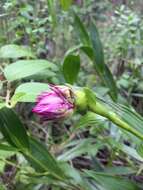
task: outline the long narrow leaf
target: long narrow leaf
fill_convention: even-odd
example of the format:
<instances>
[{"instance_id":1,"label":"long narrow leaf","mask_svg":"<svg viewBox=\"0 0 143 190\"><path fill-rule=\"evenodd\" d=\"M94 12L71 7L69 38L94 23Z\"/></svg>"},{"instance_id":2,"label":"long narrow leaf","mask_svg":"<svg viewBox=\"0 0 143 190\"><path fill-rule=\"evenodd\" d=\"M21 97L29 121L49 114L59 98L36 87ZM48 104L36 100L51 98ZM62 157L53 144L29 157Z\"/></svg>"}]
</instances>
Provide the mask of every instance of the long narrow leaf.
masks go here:
<instances>
[{"instance_id":1,"label":"long narrow leaf","mask_svg":"<svg viewBox=\"0 0 143 190\"><path fill-rule=\"evenodd\" d=\"M16 148L18 148L13 150L19 150L26 158L30 163L37 171L44 172L48 173L54 177L60 180L63 180L65 176L63 172L55 158L51 155L44 145L39 142L33 138L32 137L28 137L25 130L23 125L18 117L15 112L11 109L5 107L5 108L0 109L0 130L7 141L11 146ZM8 150L12 148L5 145L1 145L0 148Z\"/></svg>"},{"instance_id":2,"label":"long narrow leaf","mask_svg":"<svg viewBox=\"0 0 143 190\"><path fill-rule=\"evenodd\" d=\"M55 177L60 180L62 180L66 177L65 176L62 170L59 166L57 161L55 159L49 152L43 144L39 142L35 139L31 137L29 137L30 147L30 152L29 150L26 154L25 152L24 154L27 159L36 170L40 172L48 172L50 176L51 175Z\"/></svg>"},{"instance_id":3,"label":"long narrow leaf","mask_svg":"<svg viewBox=\"0 0 143 190\"><path fill-rule=\"evenodd\" d=\"M84 45L90 45L90 39L87 31L85 27L76 13L74 13L74 23L75 21L74 25L75 23L75 28L78 34L81 41Z\"/></svg>"},{"instance_id":4,"label":"long narrow leaf","mask_svg":"<svg viewBox=\"0 0 143 190\"><path fill-rule=\"evenodd\" d=\"M109 93L113 100L116 101L117 99L117 93L118 95L117 90L117 89L115 81L113 78L113 76L107 65L105 65L103 76L102 76L104 84L109 88Z\"/></svg>"},{"instance_id":5,"label":"long narrow leaf","mask_svg":"<svg viewBox=\"0 0 143 190\"><path fill-rule=\"evenodd\" d=\"M121 178L123 177L118 177L113 175L109 175L104 173L100 173L92 171L87 171L87 170L85 171L87 176L91 178L91 179L96 181L99 185L99 190L124 190L122 189L129 190L140 190L140 189L136 184L132 182L127 179Z\"/></svg>"},{"instance_id":6,"label":"long narrow leaf","mask_svg":"<svg viewBox=\"0 0 143 190\"><path fill-rule=\"evenodd\" d=\"M117 90L115 80L114 82L113 76L107 65L105 63L104 58L104 54L102 45L98 31L95 24L93 23L91 23L90 28L90 33L91 41L93 49L93 60L94 66L98 74L102 80L105 85L109 88L110 95L115 102L117 99Z\"/></svg>"},{"instance_id":7,"label":"long narrow leaf","mask_svg":"<svg viewBox=\"0 0 143 190\"><path fill-rule=\"evenodd\" d=\"M104 54L102 45L98 31L95 24L92 22L91 21L90 28L90 37L84 25L78 16L74 13L75 21L75 27L78 34L81 42L83 44L78 47L77 48L81 49L92 61L97 73L104 84L106 86L109 88L110 95L113 100L116 101L117 99L117 91L116 84L114 80L113 76L110 70L106 64L105 63L104 58ZM73 49L74 52L77 49Z\"/></svg>"},{"instance_id":8,"label":"long narrow leaf","mask_svg":"<svg viewBox=\"0 0 143 190\"><path fill-rule=\"evenodd\" d=\"M95 25L96 24L91 23L90 28L90 33L91 41L93 49L94 57L95 61L94 62L95 69L101 74L103 73L105 69L104 56L102 45L99 35L98 31Z\"/></svg>"},{"instance_id":9,"label":"long narrow leaf","mask_svg":"<svg viewBox=\"0 0 143 190\"><path fill-rule=\"evenodd\" d=\"M0 129L3 135L8 142L13 146L22 150L28 150L29 148L29 142L28 137L26 133L26 131L23 125L18 117L15 112L11 109L5 107L1 109L0 110Z\"/></svg>"}]
</instances>

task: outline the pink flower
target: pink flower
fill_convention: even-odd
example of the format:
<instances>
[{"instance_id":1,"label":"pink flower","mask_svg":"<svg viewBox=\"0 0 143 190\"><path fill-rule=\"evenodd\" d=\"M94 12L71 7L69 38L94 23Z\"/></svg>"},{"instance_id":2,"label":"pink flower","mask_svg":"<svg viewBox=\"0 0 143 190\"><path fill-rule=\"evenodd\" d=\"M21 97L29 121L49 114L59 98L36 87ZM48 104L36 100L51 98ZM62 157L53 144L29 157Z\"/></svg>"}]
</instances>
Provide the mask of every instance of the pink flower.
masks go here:
<instances>
[{"instance_id":1,"label":"pink flower","mask_svg":"<svg viewBox=\"0 0 143 190\"><path fill-rule=\"evenodd\" d=\"M73 113L74 106L71 95L71 89L65 86L58 86L50 85L51 91L49 92L44 92L39 95L37 99L37 103L35 107L34 107L32 111L39 115L40 115L43 120L49 120L62 119L67 117Z\"/></svg>"}]
</instances>

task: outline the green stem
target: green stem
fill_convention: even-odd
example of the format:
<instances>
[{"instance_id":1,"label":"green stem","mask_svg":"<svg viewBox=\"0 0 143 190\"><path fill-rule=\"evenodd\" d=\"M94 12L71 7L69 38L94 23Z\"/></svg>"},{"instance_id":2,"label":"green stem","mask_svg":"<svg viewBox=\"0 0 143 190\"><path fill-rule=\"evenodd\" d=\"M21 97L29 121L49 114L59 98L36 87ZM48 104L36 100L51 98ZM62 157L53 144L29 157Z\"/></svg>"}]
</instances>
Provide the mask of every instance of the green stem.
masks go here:
<instances>
[{"instance_id":1,"label":"green stem","mask_svg":"<svg viewBox=\"0 0 143 190\"><path fill-rule=\"evenodd\" d=\"M141 134L125 122L121 119L120 118L118 115L111 111L110 111L104 106L98 102L95 103L97 104L93 103L88 105L90 110L96 113L97 114L107 118L115 124L121 128L133 134L137 137L141 139L142 141L143 139L143 135Z\"/></svg>"}]
</instances>

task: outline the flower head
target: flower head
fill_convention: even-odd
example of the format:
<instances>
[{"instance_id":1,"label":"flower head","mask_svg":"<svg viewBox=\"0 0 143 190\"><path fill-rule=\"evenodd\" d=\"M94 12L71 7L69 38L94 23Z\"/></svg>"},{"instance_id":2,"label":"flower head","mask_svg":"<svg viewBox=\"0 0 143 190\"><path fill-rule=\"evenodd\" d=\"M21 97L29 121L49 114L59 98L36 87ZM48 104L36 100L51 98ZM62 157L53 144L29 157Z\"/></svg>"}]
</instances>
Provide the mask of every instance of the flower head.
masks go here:
<instances>
[{"instance_id":1,"label":"flower head","mask_svg":"<svg viewBox=\"0 0 143 190\"><path fill-rule=\"evenodd\" d=\"M35 107L34 107L32 111L41 116L43 120L49 120L62 119L67 117L73 113L74 105L73 101L72 100L72 96L71 94L72 92L70 88L65 86L60 86L50 85L51 92L44 92L39 95L37 99L37 103Z\"/></svg>"}]
</instances>

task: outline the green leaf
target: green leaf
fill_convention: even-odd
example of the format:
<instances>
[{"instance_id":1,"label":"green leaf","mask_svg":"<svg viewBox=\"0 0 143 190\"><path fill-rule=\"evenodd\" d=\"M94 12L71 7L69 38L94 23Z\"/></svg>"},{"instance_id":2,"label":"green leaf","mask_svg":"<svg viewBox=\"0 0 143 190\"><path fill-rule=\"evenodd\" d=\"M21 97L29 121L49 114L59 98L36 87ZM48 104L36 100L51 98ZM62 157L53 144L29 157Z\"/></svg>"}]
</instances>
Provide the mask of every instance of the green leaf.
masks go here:
<instances>
[{"instance_id":1,"label":"green leaf","mask_svg":"<svg viewBox=\"0 0 143 190\"><path fill-rule=\"evenodd\" d=\"M66 56L63 63L63 71L64 77L66 81L67 82L71 84L74 84L72 83L76 82L77 78L80 68L80 59L79 55L72 55L70 54Z\"/></svg>"},{"instance_id":2,"label":"green leaf","mask_svg":"<svg viewBox=\"0 0 143 190\"><path fill-rule=\"evenodd\" d=\"M45 83L35 82L30 82L22 84L21 85L17 87L13 96L11 99L11 104L19 102L35 102L38 95L42 93L42 92L49 91L50 91L49 86L49 85Z\"/></svg>"},{"instance_id":3,"label":"green leaf","mask_svg":"<svg viewBox=\"0 0 143 190\"><path fill-rule=\"evenodd\" d=\"M137 147L137 152L143 159L143 143L140 143Z\"/></svg>"},{"instance_id":4,"label":"green leaf","mask_svg":"<svg viewBox=\"0 0 143 190\"><path fill-rule=\"evenodd\" d=\"M10 44L8 45L2 46L0 49L0 58L14 58L29 57L27 58L35 57L33 53L31 52L30 48L29 48L25 46L20 46L12 44Z\"/></svg>"},{"instance_id":5,"label":"green leaf","mask_svg":"<svg viewBox=\"0 0 143 190\"><path fill-rule=\"evenodd\" d=\"M85 87L84 90L87 98L88 104L89 105L97 104L96 103L96 97L95 93L91 90L89 88Z\"/></svg>"},{"instance_id":6,"label":"green leaf","mask_svg":"<svg viewBox=\"0 0 143 190\"><path fill-rule=\"evenodd\" d=\"M77 32L81 41L84 45L90 46L90 39L87 31L84 25L76 13L74 13L74 21L75 29Z\"/></svg>"},{"instance_id":7,"label":"green leaf","mask_svg":"<svg viewBox=\"0 0 143 190\"><path fill-rule=\"evenodd\" d=\"M93 51L91 47L86 45L81 44L76 46L75 46L69 49L68 50L66 53L66 55L75 53L76 52L80 50L82 50L92 61L93 59Z\"/></svg>"},{"instance_id":8,"label":"green leaf","mask_svg":"<svg viewBox=\"0 0 143 190\"><path fill-rule=\"evenodd\" d=\"M10 145L19 149L27 159L32 165L34 168L41 172L47 172L52 175L58 179L63 179L64 177L63 171L62 171L57 162L54 158L43 145L34 139L30 137L28 139L28 137L24 128L21 122L15 113L11 109L7 108L2 108L0 111L0 129L3 135Z\"/></svg>"},{"instance_id":9,"label":"green leaf","mask_svg":"<svg viewBox=\"0 0 143 190\"><path fill-rule=\"evenodd\" d=\"M96 69L99 74L100 72L100 74L104 72L105 66L104 59L104 55L101 41L99 35L98 31L95 25L96 24L91 23L90 28L90 33L91 41L93 49L94 57L95 61L94 62L95 69Z\"/></svg>"},{"instance_id":10,"label":"green leaf","mask_svg":"<svg viewBox=\"0 0 143 190\"><path fill-rule=\"evenodd\" d=\"M88 139L84 140L81 140L77 141L76 146L72 147L74 148L69 148L71 145L70 143L68 148L68 145L66 147L69 149L67 150L58 157L58 160L63 161L67 161L71 160L76 157L81 156L81 155L86 153L91 156L91 155L94 156L95 156L99 148L100 148L104 145L100 143L96 143L92 140L94 139Z\"/></svg>"},{"instance_id":11,"label":"green leaf","mask_svg":"<svg viewBox=\"0 0 143 190\"><path fill-rule=\"evenodd\" d=\"M110 101L106 101L101 99L99 99L103 102L122 118L122 120L129 124L132 127L142 134L143 134L143 127L142 129L143 123L143 117L134 110L124 105L115 103Z\"/></svg>"},{"instance_id":12,"label":"green leaf","mask_svg":"<svg viewBox=\"0 0 143 190\"><path fill-rule=\"evenodd\" d=\"M10 101L11 108L12 107L13 107L18 103L16 102L20 102L20 101L23 97L24 95L25 97L25 93L20 92L18 93L13 95Z\"/></svg>"},{"instance_id":13,"label":"green leaf","mask_svg":"<svg viewBox=\"0 0 143 190\"><path fill-rule=\"evenodd\" d=\"M66 51L65 56L67 56L67 55L75 53L75 52L79 51L80 48L84 46L81 44L74 46L70 48Z\"/></svg>"},{"instance_id":14,"label":"green leaf","mask_svg":"<svg viewBox=\"0 0 143 190\"><path fill-rule=\"evenodd\" d=\"M48 172L50 176L51 175L52 175L58 179L60 179L60 180L65 178L65 176L61 168L60 168L58 163L55 159L49 152L45 146L41 143L39 142L35 139L31 137L29 137L30 147L30 151L26 153L24 151L25 156L27 159L36 170L40 172Z\"/></svg>"},{"instance_id":15,"label":"green leaf","mask_svg":"<svg viewBox=\"0 0 143 190\"><path fill-rule=\"evenodd\" d=\"M136 184L132 182L127 179L124 179L124 178L112 175L110 175L103 173L99 172L89 171L86 170L85 172L87 176L96 181L97 185L99 188L99 190L124 190L122 189L127 190L140 190L140 189Z\"/></svg>"},{"instance_id":16,"label":"green leaf","mask_svg":"<svg viewBox=\"0 0 143 190\"><path fill-rule=\"evenodd\" d=\"M4 137L7 141L7 142L13 146L22 150L28 150L29 148L29 142L28 137L26 133L26 131L23 125L18 117L15 112L11 109L5 107L1 109L0 110L0 130L2 133Z\"/></svg>"},{"instance_id":17,"label":"green leaf","mask_svg":"<svg viewBox=\"0 0 143 190\"><path fill-rule=\"evenodd\" d=\"M69 9L73 1L74 0L67 0L69 1L65 0L60 0L60 3L63 10L66 11Z\"/></svg>"},{"instance_id":18,"label":"green leaf","mask_svg":"<svg viewBox=\"0 0 143 190\"><path fill-rule=\"evenodd\" d=\"M83 46L80 48L92 61L94 57L93 53L93 49L89 46Z\"/></svg>"},{"instance_id":19,"label":"green leaf","mask_svg":"<svg viewBox=\"0 0 143 190\"><path fill-rule=\"evenodd\" d=\"M143 134L143 127L142 129L143 123L143 117L134 110L133 110L130 108L126 106L120 104L120 105L118 104L116 108L116 109L120 110L119 112L123 120L125 121L132 126L142 134Z\"/></svg>"},{"instance_id":20,"label":"green leaf","mask_svg":"<svg viewBox=\"0 0 143 190\"><path fill-rule=\"evenodd\" d=\"M113 80L113 76L111 72L107 66L106 64L105 67L104 72L102 76L104 84L109 88L109 93L113 100L116 101L117 99L118 94L116 84L114 78Z\"/></svg>"},{"instance_id":21,"label":"green leaf","mask_svg":"<svg viewBox=\"0 0 143 190\"><path fill-rule=\"evenodd\" d=\"M97 124L98 123L97 114L94 113L90 111L89 111L84 115L83 115L77 123L76 125L76 129L80 129L93 124Z\"/></svg>"},{"instance_id":22,"label":"green leaf","mask_svg":"<svg viewBox=\"0 0 143 190\"><path fill-rule=\"evenodd\" d=\"M104 58L104 54L101 41L99 35L98 31L96 27L93 23L91 23L90 28L90 38L83 24L80 20L78 16L75 13L75 25L77 29L80 39L83 44L75 47L69 51L67 52L73 52L79 49L83 51L93 62L95 68L102 81L109 89L109 93L113 100L116 101L117 99L117 91L116 84L113 78L113 76L106 64L105 65Z\"/></svg>"},{"instance_id":23,"label":"green leaf","mask_svg":"<svg viewBox=\"0 0 143 190\"><path fill-rule=\"evenodd\" d=\"M143 162L143 159L140 155L135 148L130 147L126 145L122 145L121 147L121 151L133 158L141 162Z\"/></svg>"},{"instance_id":24,"label":"green leaf","mask_svg":"<svg viewBox=\"0 0 143 190\"><path fill-rule=\"evenodd\" d=\"M126 135L126 139L127 137L133 140L134 142L139 143L143 137L143 127L142 129L143 123L143 117L140 115L134 110L128 107L121 104L118 104L108 100L97 97L97 102L98 102L103 105L104 105L103 108L104 106L106 110L109 110L109 113L115 113L118 117L119 118L125 123L127 123L130 129L130 133L126 131L127 133L124 132L123 135ZM131 135L134 134L135 136Z\"/></svg>"},{"instance_id":25,"label":"green leaf","mask_svg":"<svg viewBox=\"0 0 143 190\"><path fill-rule=\"evenodd\" d=\"M1 142L0 146L0 150L7 151L12 151L13 153L18 151L18 149L9 145L5 144L2 144Z\"/></svg>"},{"instance_id":26,"label":"green leaf","mask_svg":"<svg viewBox=\"0 0 143 190\"><path fill-rule=\"evenodd\" d=\"M86 190L92 190L90 186L91 185L87 183L87 180L80 175L80 171L79 171L72 166L67 163L63 162L65 163L61 163L62 165L62 167L67 176L68 176L72 179L72 183L75 187L75 185L82 188L79 189Z\"/></svg>"},{"instance_id":27,"label":"green leaf","mask_svg":"<svg viewBox=\"0 0 143 190\"><path fill-rule=\"evenodd\" d=\"M4 74L6 78L8 81L12 81L16 80L30 76L31 76L40 72L44 70L45 69L52 69L54 70L58 68L52 63L48 61L39 59L40 60L21 60L11 64L5 67L4 72Z\"/></svg>"},{"instance_id":28,"label":"green leaf","mask_svg":"<svg viewBox=\"0 0 143 190\"><path fill-rule=\"evenodd\" d=\"M90 28L90 34L91 40L93 51L93 60L94 66L98 74L102 80L105 85L109 88L110 95L115 102L117 99L117 91L116 84L113 78L113 76L108 67L105 63L104 60L104 54L102 45L97 28L96 28L95 24L91 23Z\"/></svg>"},{"instance_id":29,"label":"green leaf","mask_svg":"<svg viewBox=\"0 0 143 190\"><path fill-rule=\"evenodd\" d=\"M137 171L129 167L121 166L114 167L116 166L112 167L108 167L104 169L104 172L108 173L106 174L115 175L126 175L135 174Z\"/></svg>"}]
</instances>

